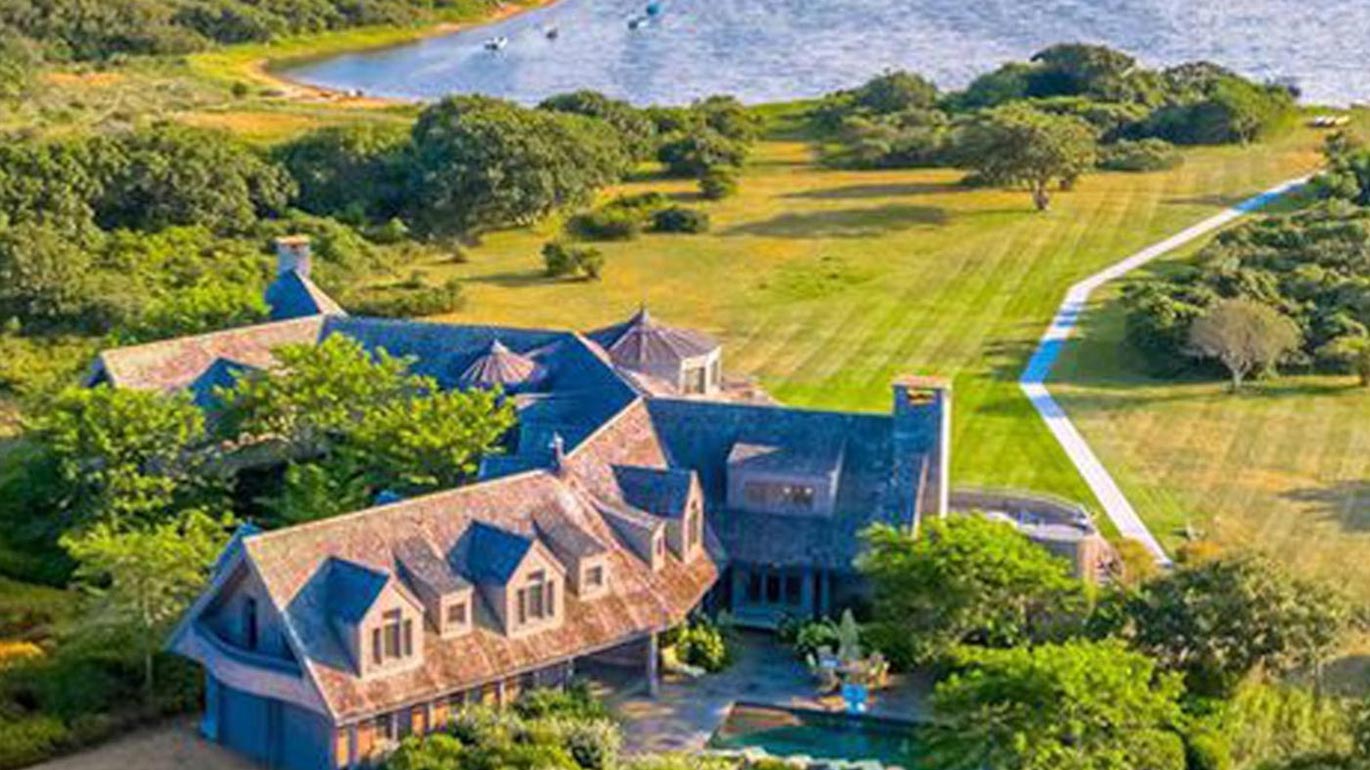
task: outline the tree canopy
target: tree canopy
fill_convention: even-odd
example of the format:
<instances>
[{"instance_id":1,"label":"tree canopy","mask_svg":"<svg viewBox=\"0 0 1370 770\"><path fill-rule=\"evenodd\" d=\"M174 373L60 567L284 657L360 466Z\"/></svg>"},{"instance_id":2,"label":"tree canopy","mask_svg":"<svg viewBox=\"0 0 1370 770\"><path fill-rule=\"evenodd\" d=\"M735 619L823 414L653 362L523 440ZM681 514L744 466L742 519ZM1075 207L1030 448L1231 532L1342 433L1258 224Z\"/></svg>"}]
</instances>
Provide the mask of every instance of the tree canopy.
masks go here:
<instances>
[{"instance_id":1,"label":"tree canopy","mask_svg":"<svg viewBox=\"0 0 1370 770\"><path fill-rule=\"evenodd\" d=\"M958 150L967 165L976 172L980 180L991 184L1024 186L1031 192L1034 204L1039 211L1050 206L1050 190L1053 185L1069 187L1094 165L1096 157L1096 142L1093 129L1084 121L1073 116L1052 114L1021 104L997 108L986 113L967 128Z\"/></svg>"},{"instance_id":2,"label":"tree canopy","mask_svg":"<svg viewBox=\"0 0 1370 770\"><path fill-rule=\"evenodd\" d=\"M1082 584L1071 576L1069 564L1029 540L1009 524L971 515L925 522L917 538L883 526L867 532L868 547L859 564L862 573L873 583L877 646L886 652L921 662L935 661L960 644L1001 647L1048 639L1073 624L1086 607Z\"/></svg>"},{"instance_id":3,"label":"tree canopy","mask_svg":"<svg viewBox=\"0 0 1370 770\"><path fill-rule=\"evenodd\" d=\"M1249 374L1273 369L1300 345L1299 329L1293 321L1267 305L1252 300L1240 299L1221 299L1194 321L1189 330L1189 347L1192 355L1219 360L1230 373L1232 391L1238 390Z\"/></svg>"},{"instance_id":4,"label":"tree canopy","mask_svg":"<svg viewBox=\"0 0 1370 770\"><path fill-rule=\"evenodd\" d=\"M1178 730L1183 720L1179 699L1184 689L1179 678L1156 670L1154 661L1116 641L1076 642L999 650L965 650L960 661L960 669L938 684L931 699L935 723L928 746L930 765L945 770L1061 770L1184 770L1184 746Z\"/></svg>"}]
</instances>

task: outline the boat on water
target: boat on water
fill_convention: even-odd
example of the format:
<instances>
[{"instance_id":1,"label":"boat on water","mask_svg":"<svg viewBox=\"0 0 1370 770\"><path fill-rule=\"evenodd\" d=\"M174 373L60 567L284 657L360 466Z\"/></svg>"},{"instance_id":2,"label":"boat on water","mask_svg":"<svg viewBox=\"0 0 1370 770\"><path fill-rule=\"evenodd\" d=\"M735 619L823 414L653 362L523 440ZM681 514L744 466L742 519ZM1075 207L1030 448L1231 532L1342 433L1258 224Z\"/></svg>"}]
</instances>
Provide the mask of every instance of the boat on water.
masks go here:
<instances>
[{"instance_id":1,"label":"boat on water","mask_svg":"<svg viewBox=\"0 0 1370 770\"><path fill-rule=\"evenodd\" d=\"M628 28L631 30L637 30L646 26L650 23L650 18L646 16L635 16L628 21Z\"/></svg>"},{"instance_id":2,"label":"boat on water","mask_svg":"<svg viewBox=\"0 0 1370 770\"><path fill-rule=\"evenodd\" d=\"M498 36L485 40L483 47L488 51L498 51L502 50L508 45L509 41L508 36Z\"/></svg>"},{"instance_id":3,"label":"boat on water","mask_svg":"<svg viewBox=\"0 0 1370 770\"><path fill-rule=\"evenodd\" d=\"M546 39L551 40L555 40L559 38L559 27L550 27L545 31L545 35Z\"/></svg>"},{"instance_id":4,"label":"boat on water","mask_svg":"<svg viewBox=\"0 0 1370 770\"><path fill-rule=\"evenodd\" d=\"M651 2L646 7L645 12L648 17L654 17L660 14L662 8L660 2Z\"/></svg>"}]
</instances>

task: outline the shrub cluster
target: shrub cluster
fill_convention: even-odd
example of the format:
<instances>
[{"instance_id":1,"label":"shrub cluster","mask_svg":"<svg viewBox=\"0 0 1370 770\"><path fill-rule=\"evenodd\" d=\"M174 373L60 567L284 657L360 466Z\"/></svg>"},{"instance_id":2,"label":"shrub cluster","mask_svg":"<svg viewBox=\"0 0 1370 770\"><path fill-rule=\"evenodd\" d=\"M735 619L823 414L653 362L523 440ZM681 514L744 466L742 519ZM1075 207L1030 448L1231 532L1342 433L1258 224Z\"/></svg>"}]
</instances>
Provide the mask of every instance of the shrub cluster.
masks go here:
<instances>
[{"instance_id":1,"label":"shrub cluster","mask_svg":"<svg viewBox=\"0 0 1370 770\"><path fill-rule=\"evenodd\" d=\"M605 261L602 252L595 248L571 246L557 241L545 243L542 250L547 275L551 277L578 277L590 280L598 280L602 273Z\"/></svg>"},{"instance_id":2,"label":"shrub cluster","mask_svg":"<svg viewBox=\"0 0 1370 770\"><path fill-rule=\"evenodd\" d=\"M1097 164L1099 168L1113 171L1142 172L1160 171L1175 168L1182 164L1183 157L1172 144L1162 139L1149 138L1140 140L1123 140L1101 147Z\"/></svg>"},{"instance_id":3,"label":"shrub cluster","mask_svg":"<svg viewBox=\"0 0 1370 770\"><path fill-rule=\"evenodd\" d=\"M681 662L711 672L721 671L732 662L732 652L724 630L717 624L704 617L686 623L673 629L663 637L662 644L669 647L674 647Z\"/></svg>"}]
</instances>

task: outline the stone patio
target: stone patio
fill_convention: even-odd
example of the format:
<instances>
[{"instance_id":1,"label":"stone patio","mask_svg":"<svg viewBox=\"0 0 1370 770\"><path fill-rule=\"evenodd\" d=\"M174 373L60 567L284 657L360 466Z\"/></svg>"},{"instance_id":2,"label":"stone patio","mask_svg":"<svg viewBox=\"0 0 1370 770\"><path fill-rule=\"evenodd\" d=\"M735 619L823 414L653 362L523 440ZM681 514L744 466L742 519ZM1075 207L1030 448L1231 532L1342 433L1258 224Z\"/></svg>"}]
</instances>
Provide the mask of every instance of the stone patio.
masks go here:
<instances>
[{"instance_id":1,"label":"stone patio","mask_svg":"<svg viewBox=\"0 0 1370 770\"><path fill-rule=\"evenodd\" d=\"M614 711L624 719L625 750L631 753L659 751L699 750L726 717L729 706L737 701L838 711L844 707L837 697L819 698L814 681L802 662L797 660L791 650L778 644L770 634L746 632L739 634L734 664L724 671L694 680L677 676L666 676L655 699L647 694L645 681L636 672L597 670L583 672L600 684L598 688ZM905 720L915 720L926 716L925 698L930 688L926 679L917 676L895 675L889 688L872 694L869 714Z\"/></svg>"}]
</instances>

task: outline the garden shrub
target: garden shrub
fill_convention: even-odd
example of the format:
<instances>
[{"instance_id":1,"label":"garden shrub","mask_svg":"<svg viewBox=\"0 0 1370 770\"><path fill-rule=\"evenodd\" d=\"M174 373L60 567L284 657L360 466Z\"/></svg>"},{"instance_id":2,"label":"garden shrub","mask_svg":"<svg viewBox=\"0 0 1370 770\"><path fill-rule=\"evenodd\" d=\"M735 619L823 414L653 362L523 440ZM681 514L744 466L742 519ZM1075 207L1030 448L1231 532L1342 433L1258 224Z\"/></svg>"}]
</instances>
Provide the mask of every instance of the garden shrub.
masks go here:
<instances>
[{"instance_id":1,"label":"garden shrub","mask_svg":"<svg viewBox=\"0 0 1370 770\"><path fill-rule=\"evenodd\" d=\"M643 229L643 215L636 210L606 207L597 210L575 215L567 223L566 230L579 239L594 241L619 241L636 239Z\"/></svg>"},{"instance_id":2,"label":"garden shrub","mask_svg":"<svg viewBox=\"0 0 1370 770\"><path fill-rule=\"evenodd\" d=\"M346 307L360 315L394 318L413 318L455 312L465 303L460 280L453 278L438 286L432 286L412 279L402 283L364 288L345 300Z\"/></svg>"},{"instance_id":3,"label":"garden shrub","mask_svg":"<svg viewBox=\"0 0 1370 770\"><path fill-rule=\"evenodd\" d=\"M534 719L557 716L585 719L603 719L608 717L608 711L602 703L594 697L585 682L575 682L564 688L537 688L524 692L513 706L515 712L525 719Z\"/></svg>"},{"instance_id":4,"label":"garden shrub","mask_svg":"<svg viewBox=\"0 0 1370 770\"><path fill-rule=\"evenodd\" d=\"M603 254L598 249L573 247L554 241L545 244L542 251L547 274L552 277L582 277L595 281L601 276L605 261Z\"/></svg>"},{"instance_id":5,"label":"garden shrub","mask_svg":"<svg viewBox=\"0 0 1370 770\"><path fill-rule=\"evenodd\" d=\"M653 224L652 229L657 232L668 233L682 233L695 234L707 232L710 227L710 220L707 213L699 210L680 206L670 206L656 212L653 217Z\"/></svg>"},{"instance_id":6,"label":"garden shrub","mask_svg":"<svg viewBox=\"0 0 1370 770\"><path fill-rule=\"evenodd\" d=\"M668 646L674 646L681 661L688 665L697 667L711 673L721 671L731 663L731 651L723 631L715 624L705 619L700 619L682 625L673 630L664 642Z\"/></svg>"},{"instance_id":7,"label":"garden shrub","mask_svg":"<svg viewBox=\"0 0 1370 770\"><path fill-rule=\"evenodd\" d=\"M703 198L710 200L721 200L735 195L739 187L739 174L735 168L727 166L713 166L703 173L699 181L700 192Z\"/></svg>"},{"instance_id":8,"label":"garden shrub","mask_svg":"<svg viewBox=\"0 0 1370 770\"><path fill-rule=\"evenodd\" d=\"M1100 169L1131 172L1143 172L1158 171L1176 168L1183 163L1183 155L1171 144L1162 139L1148 138L1140 140L1124 140L1111 144L1102 146L1097 164Z\"/></svg>"},{"instance_id":9,"label":"garden shrub","mask_svg":"<svg viewBox=\"0 0 1370 770\"><path fill-rule=\"evenodd\" d=\"M829 618L818 620L804 621L796 628L792 642L795 651L799 657L806 658L811 655L816 655L820 649L826 648L835 653L839 645L839 632L837 624Z\"/></svg>"},{"instance_id":10,"label":"garden shrub","mask_svg":"<svg viewBox=\"0 0 1370 770\"><path fill-rule=\"evenodd\" d=\"M68 730L61 720L53 716L45 715L13 718L0 712L0 767L2 769L18 768L40 761L50 756L64 744L68 737Z\"/></svg>"},{"instance_id":11,"label":"garden shrub","mask_svg":"<svg viewBox=\"0 0 1370 770\"><path fill-rule=\"evenodd\" d=\"M1187 770L1232 770L1233 762L1228 738L1219 730L1209 725L1201 723L1193 727L1185 737L1185 765Z\"/></svg>"},{"instance_id":12,"label":"garden shrub","mask_svg":"<svg viewBox=\"0 0 1370 770\"><path fill-rule=\"evenodd\" d=\"M553 717L545 722L559 738L562 745L579 767L585 770L611 770L617 766L622 744L622 734L616 724L606 719L596 719Z\"/></svg>"}]
</instances>

